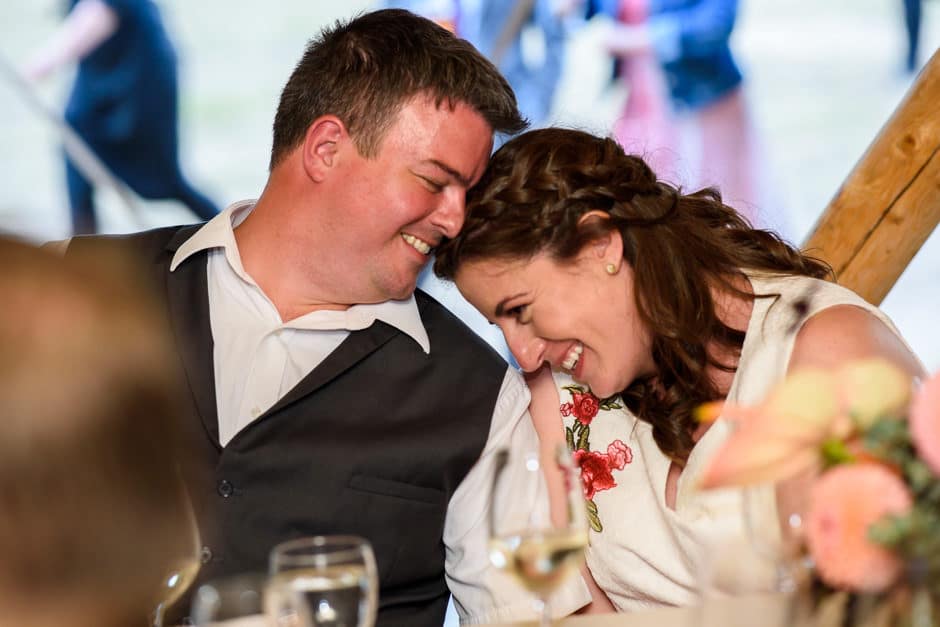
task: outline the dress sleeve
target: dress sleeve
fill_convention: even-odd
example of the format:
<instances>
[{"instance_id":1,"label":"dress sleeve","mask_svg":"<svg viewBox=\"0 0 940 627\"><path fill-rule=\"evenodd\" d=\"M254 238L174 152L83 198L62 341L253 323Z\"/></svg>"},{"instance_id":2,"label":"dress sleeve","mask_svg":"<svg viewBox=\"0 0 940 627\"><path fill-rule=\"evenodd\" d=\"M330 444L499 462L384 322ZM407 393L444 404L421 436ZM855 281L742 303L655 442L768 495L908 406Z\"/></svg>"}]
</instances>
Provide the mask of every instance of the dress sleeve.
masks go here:
<instances>
[{"instance_id":1,"label":"dress sleeve","mask_svg":"<svg viewBox=\"0 0 940 627\"><path fill-rule=\"evenodd\" d=\"M471 624L509 622L534 618L533 595L491 566L488 559L490 493L496 453L504 448L513 451L538 451L538 439L527 408L530 396L521 375L514 368L508 368L496 404L487 443L480 458L457 489L449 503L444 531L446 577L462 624ZM573 576L550 597L555 616L568 615L591 601L591 595L581 576ZM548 509L548 498L544 480L538 480L530 485L517 485L517 493L527 495L516 502L520 512L528 512L536 508Z\"/></svg>"}]
</instances>

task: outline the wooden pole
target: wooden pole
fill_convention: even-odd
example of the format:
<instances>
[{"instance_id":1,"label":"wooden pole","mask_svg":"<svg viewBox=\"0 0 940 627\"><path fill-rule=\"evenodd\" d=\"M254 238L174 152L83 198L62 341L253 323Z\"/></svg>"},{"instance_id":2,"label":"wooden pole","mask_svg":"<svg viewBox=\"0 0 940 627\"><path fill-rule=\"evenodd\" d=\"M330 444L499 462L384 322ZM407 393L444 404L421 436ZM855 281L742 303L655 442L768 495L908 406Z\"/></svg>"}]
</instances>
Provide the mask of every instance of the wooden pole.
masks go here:
<instances>
[{"instance_id":1,"label":"wooden pole","mask_svg":"<svg viewBox=\"0 0 940 627\"><path fill-rule=\"evenodd\" d=\"M804 251L831 264L840 282L876 305L881 302L940 220L940 51L937 51L920 73L900 104L847 178L823 213L804 245Z\"/></svg>"}]
</instances>

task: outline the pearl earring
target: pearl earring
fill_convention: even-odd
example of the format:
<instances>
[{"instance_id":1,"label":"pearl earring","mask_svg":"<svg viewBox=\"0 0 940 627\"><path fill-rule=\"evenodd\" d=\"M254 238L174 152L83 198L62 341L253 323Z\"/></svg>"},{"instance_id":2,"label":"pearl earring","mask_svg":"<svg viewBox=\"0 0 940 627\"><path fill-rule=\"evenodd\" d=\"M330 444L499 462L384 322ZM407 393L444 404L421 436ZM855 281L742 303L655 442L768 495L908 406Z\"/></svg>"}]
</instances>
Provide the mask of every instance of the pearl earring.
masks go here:
<instances>
[{"instance_id":1,"label":"pearl earring","mask_svg":"<svg viewBox=\"0 0 940 627\"><path fill-rule=\"evenodd\" d=\"M608 263L605 267L606 272L610 275L614 275L616 274L618 270L617 266L613 263Z\"/></svg>"}]
</instances>

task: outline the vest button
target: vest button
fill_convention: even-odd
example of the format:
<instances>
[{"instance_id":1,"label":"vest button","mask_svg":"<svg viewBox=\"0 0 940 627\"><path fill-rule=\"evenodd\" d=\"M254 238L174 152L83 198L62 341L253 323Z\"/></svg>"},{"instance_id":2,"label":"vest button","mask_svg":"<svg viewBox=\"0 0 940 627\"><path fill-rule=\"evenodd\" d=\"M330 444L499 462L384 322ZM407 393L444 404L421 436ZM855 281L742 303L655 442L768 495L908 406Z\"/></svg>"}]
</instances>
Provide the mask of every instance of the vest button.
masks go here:
<instances>
[{"instance_id":1,"label":"vest button","mask_svg":"<svg viewBox=\"0 0 940 627\"><path fill-rule=\"evenodd\" d=\"M200 553L200 559L203 564L209 563L212 559L213 555L211 549L207 546L202 546Z\"/></svg>"},{"instance_id":2,"label":"vest button","mask_svg":"<svg viewBox=\"0 0 940 627\"><path fill-rule=\"evenodd\" d=\"M217 492L220 496L224 498L228 498L232 496L234 492L234 488L232 484L227 480L223 480L219 481L217 485Z\"/></svg>"}]
</instances>

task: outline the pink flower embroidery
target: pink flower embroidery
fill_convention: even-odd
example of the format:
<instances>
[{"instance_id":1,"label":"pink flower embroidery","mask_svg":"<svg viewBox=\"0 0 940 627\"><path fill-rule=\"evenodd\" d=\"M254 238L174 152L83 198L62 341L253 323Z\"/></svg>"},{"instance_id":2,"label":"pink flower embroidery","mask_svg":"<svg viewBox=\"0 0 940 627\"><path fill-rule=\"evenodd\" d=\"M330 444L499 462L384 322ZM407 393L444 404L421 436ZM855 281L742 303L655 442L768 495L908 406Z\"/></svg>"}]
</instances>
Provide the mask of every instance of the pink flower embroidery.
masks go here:
<instances>
[{"instance_id":1,"label":"pink flower embroidery","mask_svg":"<svg viewBox=\"0 0 940 627\"><path fill-rule=\"evenodd\" d=\"M573 403L567 402L560 406L560 411L562 416L567 417L572 415L574 407Z\"/></svg>"},{"instance_id":2,"label":"pink flower embroidery","mask_svg":"<svg viewBox=\"0 0 940 627\"><path fill-rule=\"evenodd\" d=\"M618 470L622 470L626 464L631 463L633 458L632 451L625 443L618 439L611 443L608 447L608 457L611 461L611 466Z\"/></svg>"},{"instance_id":3,"label":"pink flower embroidery","mask_svg":"<svg viewBox=\"0 0 940 627\"><path fill-rule=\"evenodd\" d=\"M870 526L887 514L904 514L912 508L912 496L901 479L882 465L870 463L859 463L836 467L823 474L813 487L807 525L807 542L822 579L831 586L874 592L885 589L897 578L903 566L901 560L889 549L873 543L867 536Z\"/></svg>"}]
</instances>

